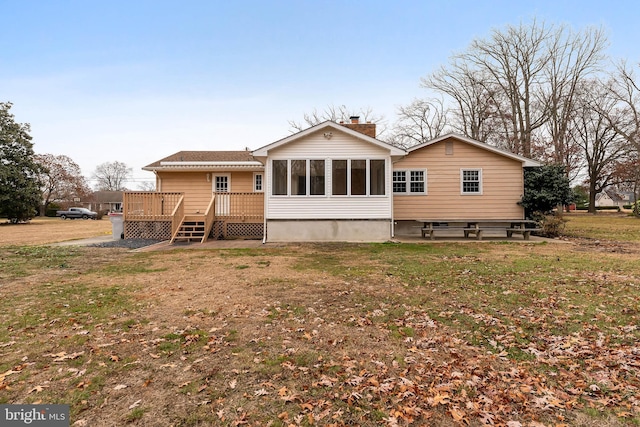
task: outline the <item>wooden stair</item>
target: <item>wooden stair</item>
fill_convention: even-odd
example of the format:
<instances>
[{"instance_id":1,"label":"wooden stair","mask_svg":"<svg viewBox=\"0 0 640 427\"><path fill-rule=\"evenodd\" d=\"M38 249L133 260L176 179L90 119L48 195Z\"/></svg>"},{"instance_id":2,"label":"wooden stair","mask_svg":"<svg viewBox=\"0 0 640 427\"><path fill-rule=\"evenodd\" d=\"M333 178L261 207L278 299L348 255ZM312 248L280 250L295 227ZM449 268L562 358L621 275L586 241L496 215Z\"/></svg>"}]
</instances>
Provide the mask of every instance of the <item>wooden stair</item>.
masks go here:
<instances>
[{"instance_id":1,"label":"wooden stair","mask_svg":"<svg viewBox=\"0 0 640 427\"><path fill-rule=\"evenodd\" d=\"M186 215L172 238L170 244L178 241L183 242L188 242L197 241L203 244L207 239L209 230L207 230L206 221L206 217L203 215Z\"/></svg>"}]
</instances>

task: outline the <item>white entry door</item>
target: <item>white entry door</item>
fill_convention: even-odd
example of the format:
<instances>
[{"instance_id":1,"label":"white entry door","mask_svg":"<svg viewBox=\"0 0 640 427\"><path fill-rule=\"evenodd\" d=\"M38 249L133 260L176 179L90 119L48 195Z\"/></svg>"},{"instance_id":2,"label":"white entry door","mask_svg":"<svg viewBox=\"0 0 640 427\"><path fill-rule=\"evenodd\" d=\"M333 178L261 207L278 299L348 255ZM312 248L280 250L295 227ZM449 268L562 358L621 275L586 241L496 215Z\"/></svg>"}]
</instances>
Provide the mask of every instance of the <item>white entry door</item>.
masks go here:
<instances>
[{"instance_id":1,"label":"white entry door","mask_svg":"<svg viewBox=\"0 0 640 427\"><path fill-rule=\"evenodd\" d=\"M214 175L213 184L213 190L216 194L215 207L215 212L216 216L222 216L230 214L230 194L219 194L222 193L230 193L230 175Z\"/></svg>"}]
</instances>

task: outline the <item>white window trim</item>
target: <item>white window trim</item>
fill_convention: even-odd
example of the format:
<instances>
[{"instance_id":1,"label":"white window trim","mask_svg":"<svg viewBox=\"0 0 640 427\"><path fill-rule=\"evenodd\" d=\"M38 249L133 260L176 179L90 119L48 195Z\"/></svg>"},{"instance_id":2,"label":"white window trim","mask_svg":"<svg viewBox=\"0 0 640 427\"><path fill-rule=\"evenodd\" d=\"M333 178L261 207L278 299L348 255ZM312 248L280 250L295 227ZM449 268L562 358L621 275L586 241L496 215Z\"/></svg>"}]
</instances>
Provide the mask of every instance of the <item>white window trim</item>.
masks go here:
<instances>
[{"instance_id":1,"label":"white window trim","mask_svg":"<svg viewBox=\"0 0 640 427\"><path fill-rule=\"evenodd\" d=\"M285 198L283 197L294 198L324 198L328 197L329 170L328 167L329 159L314 157L313 158L306 157L302 158L277 158L271 159L271 162L281 160L286 161L287 171L286 175L287 183L287 195L275 195L271 189L270 197ZM292 194L291 189L292 184L291 175L291 161L295 160L305 160L305 183L307 192L310 192L310 162L314 160L320 160L324 161L325 182L324 183L324 194L318 195L305 194L303 195ZM273 163L271 163L271 174L273 174ZM263 178L263 189L264 187L264 176Z\"/></svg>"},{"instance_id":2,"label":"white window trim","mask_svg":"<svg viewBox=\"0 0 640 427\"><path fill-rule=\"evenodd\" d=\"M253 175L253 188L254 192L258 192L260 193L264 192L265 182L265 173L261 172L254 172ZM256 182L256 178L259 174L261 177L261 189L257 189Z\"/></svg>"},{"instance_id":3,"label":"white window trim","mask_svg":"<svg viewBox=\"0 0 640 427\"><path fill-rule=\"evenodd\" d=\"M464 196L475 196L483 194L483 176L481 168L460 168L460 194ZM464 186L464 180L463 176L465 171L478 171L479 191L477 192L466 192L463 190Z\"/></svg>"},{"instance_id":4,"label":"white window trim","mask_svg":"<svg viewBox=\"0 0 640 427\"><path fill-rule=\"evenodd\" d=\"M330 197L341 198L384 198L388 197L388 192L393 190L389 186L389 182L392 181L392 176L389 172L389 164L387 159L375 157L364 157L360 158L356 157L332 157L328 159L331 164L325 163L325 167L328 168L328 173L331 173L331 182L333 182L333 167L332 162L338 160L347 160L347 184L347 195L337 195L333 194L332 184L328 187ZM365 194L351 195L351 164L352 160L365 160L365 187ZM371 167L370 162L373 160L379 160L384 161L385 173L385 186L384 188L385 194L379 195L371 195Z\"/></svg>"},{"instance_id":5,"label":"white window trim","mask_svg":"<svg viewBox=\"0 0 640 427\"><path fill-rule=\"evenodd\" d=\"M414 168L412 169L393 169L391 176L392 182L391 182L393 194L396 195L428 195L428 185L427 187L428 176L427 169L418 169ZM424 192L411 192L411 172L424 172ZM405 180L406 188L405 192L397 192L393 191L393 183L397 181L393 181L393 172L405 172Z\"/></svg>"},{"instance_id":6,"label":"white window trim","mask_svg":"<svg viewBox=\"0 0 640 427\"><path fill-rule=\"evenodd\" d=\"M227 191L229 194L232 190L231 189L231 174L213 174L211 179L212 183L212 190L215 194L217 192L216 185L216 177L226 177L227 179Z\"/></svg>"},{"instance_id":7,"label":"white window trim","mask_svg":"<svg viewBox=\"0 0 640 427\"><path fill-rule=\"evenodd\" d=\"M290 179L289 173L290 169L290 163L289 159L278 158L270 159L269 166L269 196L276 198L284 198L289 197L290 191L290 187L289 183ZM274 171L273 162L275 161L286 161L286 171L285 175L286 183L286 194L274 194L274 187L273 183L274 175Z\"/></svg>"},{"instance_id":8,"label":"white window trim","mask_svg":"<svg viewBox=\"0 0 640 427\"><path fill-rule=\"evenodd\" d=\"M306 186L307 194L301 197L320 198L326 198L328 189L328 174L327 167L328 161L324 158L306 158ZM324 194L310 194L311 190L311 161L316 161L318 160L324 162Z\"/></svg>"}]
</instances>

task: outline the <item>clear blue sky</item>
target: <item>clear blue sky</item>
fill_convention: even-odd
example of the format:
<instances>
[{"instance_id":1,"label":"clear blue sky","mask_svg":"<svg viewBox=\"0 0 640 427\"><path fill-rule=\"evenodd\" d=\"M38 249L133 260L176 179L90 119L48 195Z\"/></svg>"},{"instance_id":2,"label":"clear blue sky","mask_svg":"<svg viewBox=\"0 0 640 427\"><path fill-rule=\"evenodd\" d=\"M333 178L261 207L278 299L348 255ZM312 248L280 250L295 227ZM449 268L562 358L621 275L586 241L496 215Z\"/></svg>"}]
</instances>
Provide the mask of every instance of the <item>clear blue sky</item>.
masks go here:
<instances>
[{"instance_id":1,"label":"clear blue sky","mask_svg":"<svg viewBox=\"0 0 640 427\"><path fill-rule=\"evenodd\" d=\"M152 174L140 170L143 166L180 150L225 150L254 149L291 134L288 120L302 118L303 113L333 105L356 109L366 107L394 122L396 107L426 94L419 86L419 79L446 62L453 52L464 50L473 39L487 37L492 29L536 18L554 24L565 23L578 30L590 25L603 27L607 31L612 58L640 62L640 7L636 1L454 1L321 1L111 0L107 1L65 0L0 0L0 101L12 101L16 121L31 123L35 152L67 155L79 164L87 178L101 162L119 160L133 168L135 180L153 180Z\"/></svg>"}]
</instances>

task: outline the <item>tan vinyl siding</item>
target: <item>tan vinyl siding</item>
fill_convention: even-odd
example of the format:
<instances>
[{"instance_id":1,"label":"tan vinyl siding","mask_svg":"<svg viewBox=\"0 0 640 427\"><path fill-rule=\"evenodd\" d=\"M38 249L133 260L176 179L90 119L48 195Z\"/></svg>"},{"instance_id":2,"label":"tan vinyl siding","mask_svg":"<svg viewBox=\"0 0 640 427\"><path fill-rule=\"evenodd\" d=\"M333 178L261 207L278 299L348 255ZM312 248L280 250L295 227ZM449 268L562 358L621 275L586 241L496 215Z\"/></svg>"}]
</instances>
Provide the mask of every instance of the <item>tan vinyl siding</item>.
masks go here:
<instances>
[{"instance_id":1,"label":"tan vinyl siding","mask_svg":"<svg viewBox=\"0 0 640 427\"><path fill-rule=\"evenodd\" d=\"M211 199L213 190L213 175L228 175L231 177L230 182L230 192L253 192L253 172L213 172L209 173L205 172L157 172L161 180L163 192L182 192L185 196L185 213L193 213L197 212L204 213Z\"/></svg>"},{"instance_id":2,"label":"tan vinyl siding","mask_svg":"<svg viewBox=\"0 0 640 427\"><path fill-rule=\"evenodd\" d=\"M523 175L522 164L518 161L470 145L452 138L412 152L407 156L394 164L394 170L427 169L427 195L394 195L394 219L399 220L432 219L518 219L523 218L523 210L517 203L521 198L523 190ZM482 195L461 195L461 169L480 169L482 176ZM446 142L453 142L453 154L449 155L445 154Z\"/></svg>"},{"instance_id":3,"label":"tan vinyl siding","mask_svg":"<svg viewBox=\"0 0 640 427\"><path fill-rule=\"evenodd\" d=\"M231 192L238 192L247 193L254 192L254 181L253 183L254 172L231 172Z\"/></svg>"}]
</instances>

